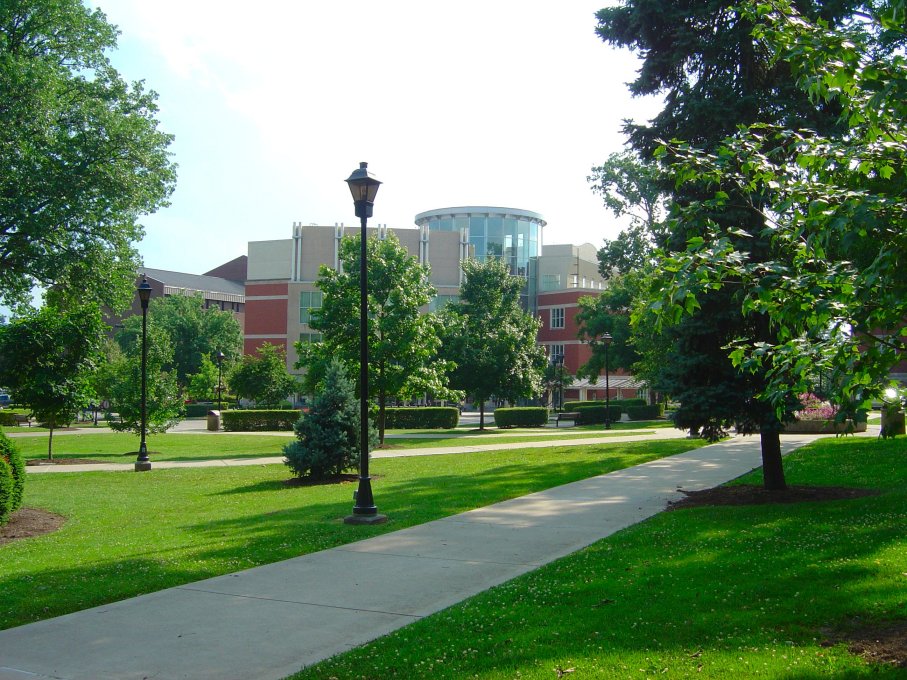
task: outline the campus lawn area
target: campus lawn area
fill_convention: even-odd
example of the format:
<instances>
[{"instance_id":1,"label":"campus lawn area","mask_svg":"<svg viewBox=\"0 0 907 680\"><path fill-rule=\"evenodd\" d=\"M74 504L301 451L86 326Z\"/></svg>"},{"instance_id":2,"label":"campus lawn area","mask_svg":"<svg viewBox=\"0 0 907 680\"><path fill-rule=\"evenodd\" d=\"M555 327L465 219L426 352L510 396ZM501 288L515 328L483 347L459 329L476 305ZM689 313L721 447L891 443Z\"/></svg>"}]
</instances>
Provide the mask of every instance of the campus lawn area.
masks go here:
<instances>
[{"instance_id":1,"label":"campus lawn area","mask_svg":"<svg viewBox=\"0 0 907 680\"><path fill-rule=\"evenodd\" d=\"M351 527L340 521L352 511L354 483L288 487L289 470L282 465L154 470L147 472L96 472L29 475L24 506L52 511L68 518L61 529L51 534L0 545L0 628L5 628L165 588L329 548L702 446L702 441L678 440L473 453L468 455L375 459L371 465L376 503L391 520L384 525Z\"/></svg>"},{"instance_id":2,"label":"campus lawn area","mask_svg":"<svg viewBox=\"0 0 907 680\"><path fill-rule=\"evenodd\" d=\"M661 514L576 553L373 642L293 675L294 680L314 678L447 678L520 679L661 677L666 678L905 678L905 669L888 664L872 664L848 652L846 643L825 646L852 628L907 619L907 447L903 437L886 442L865 438L827 439L792 454L784 460L789 485L839 486L878 489L882 494L850 500L787 504L687 508ZM761 470L734 483L761 484Z\"/></svg>"},{"instance_id":3,"label":"campus lawn area","mask_svg":"<svg viewBox=\"0 0 907 680\"><path fill-rule=\"evenodd\" d=\"M292 440L292 432L285 435L222 435L167 433L147 436L146 441L152 461L181 461L214 459L281 456L283 446ZM55 459L77 458L112 463L129 463L136 458L139 442L137 435L126 433L92 433L55 436L53 442L53 454ZM13 440L26 459L47 459L47 436L34 437L17 437Z\"/></svg>"},{"instance_id":4,"label":"campus lawn area","mask_svg":"<svg viewBox=\"0 0 907 680\"><path fill-rule=\"evenodd\" d=\"M280 434L195 434L167 433L146 437L151 461L182 461L283 456L283 446L292 440L293 432ZM135 459L139 440L135 435L123 433L93 433L55 436L53 443L54 459L81 459L112 463L128 463ZM481 435L450 432L429 437L404 437L386 439L385 449L405 449L503 443L516 443L551 440L553 435L547 430L541 435L539 429L494 431ZM47 436L17 437L14 440L26 459L45 460L47 456ZM636 434L645 435L652 430L638 430L608 433L599 429L595 432L565 430L555 435L562 439L587 438L591 436L624 436ZM401 430L400 434L414 432Z\"/></svg>"}]
</instances>

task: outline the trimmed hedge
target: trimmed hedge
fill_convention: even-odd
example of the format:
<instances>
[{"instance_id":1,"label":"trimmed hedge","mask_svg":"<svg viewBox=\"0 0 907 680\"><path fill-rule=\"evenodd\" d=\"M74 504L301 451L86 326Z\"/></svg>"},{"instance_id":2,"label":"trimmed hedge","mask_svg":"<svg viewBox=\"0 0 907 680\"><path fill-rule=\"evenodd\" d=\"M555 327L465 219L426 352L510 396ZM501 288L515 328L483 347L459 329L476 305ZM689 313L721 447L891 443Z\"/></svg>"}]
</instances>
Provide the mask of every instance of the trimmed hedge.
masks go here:
<instances>
[{"instance_id":1,"label":"trimmed hedge","mask_svg":"<svg viewBox=\"0 0 907 680\"><path fill-rule=\"evenodd\" d=\"M23 497L26 474L25 461L17 446L0 430L0 526L7 523L12 513L21 507Z\"/></svg>"},{"instance_id":2,"label":"trimmed hedge","mask_svg":"<svg viewBox=\"0 0 907 680\"><path fill-rule=\"evenodd\" d=\"M516 407L512 408L498 408L493 412L495 424L498 428L521 427L542 427L547 424L549 415L547 407Z\"/></svg>"},{"instance_id":3,"label":"trimmed hedge","mask_svg":"<svg viewBox=\"0 0 907 680\"><path fill-rule=\"evenodd\" d=\"M301 411L292 409L290 410L226 410L221 413L221 422L225 431L292 431L295 423L301 416Z\"/></svg>"},{"instance_id":4,"label":"trimmed hedge","mask_svg":"<svg viewBox=\"0 0 907 680\"><path fill-rule=\"evenodd\" d=\"M568 411L575 411L579 408L589 406L605 406L609 403L603 400L589 400L587 401L566 401L563 406L563 410ZM643 399L637 398L630 398L626 399L610 399L610 407L618 406L622 407L637 406L645 406L647 402Z\"/></svg>"},{"instance_id":5,"label":"trimmed hedge","mask_svg":"<svg viewBox=\"0 0 907 680\"><path fill-rule=\"evenodd\" d=\"M455 407L392 407L385 409L385 429L448 429L457 427L459 419L459 410Z\"/></svg>"},{"instance_id":6,"label":"trimmed hedge","mask_svg":"<svg viewBox=\"0 0 907 680\"><path fill-rule=\"evenodd\" d=\"M0 412L0 426L8 427L17 425L14 413L4 410Z\"/></svg>"},{"instance_id":7,"label":"trimmed hedge","mask_svg":"<svg viewBox=\"0 0 907 680\"><path fill-rule=\"evenodd\" d=\"M623 407L619 405L615 407L612 403L610 410L605 405L597 406L584 406L573 409L578 414L577 425L602 424L606 423L606 414L610 414L609 422L616 422L620 421Z\"/></svg>"},{"instance_id":8,"label":"trimmed hedge","mask_svg":"<svg viewBox=\"0 0 907 680\"><path fill-rule=\"evenodd\" d=\"M659 404L640 406L627 406L625 410L628 416L631 421L650 420L658 419L664 417L664 404Z\"/></svg>"},{"instance_id":9,"label":"trimmed hedge","mask_svg":"<svg viewBox=\"0 0 907 680\"><path fill-rule=\"evenodd\" d=\"M185 404L184 408L185 412L185 417L189 418L198 417L206 417L209 411L216 408L216 404L209 402L198 402L194 403Z\"/></svg>"}]
</instances>

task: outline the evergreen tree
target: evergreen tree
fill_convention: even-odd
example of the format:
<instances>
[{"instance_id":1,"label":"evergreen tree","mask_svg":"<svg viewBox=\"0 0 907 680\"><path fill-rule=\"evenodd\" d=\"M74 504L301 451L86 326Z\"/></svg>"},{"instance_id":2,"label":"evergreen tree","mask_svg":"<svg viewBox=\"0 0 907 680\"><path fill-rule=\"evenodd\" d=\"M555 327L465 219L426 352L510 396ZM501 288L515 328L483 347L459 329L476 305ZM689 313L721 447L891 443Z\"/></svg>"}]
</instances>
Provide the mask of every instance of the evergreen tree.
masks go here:
<instances>
[{"instance_id":1,"label":"evergreen tree","mask_svg":"<svg viewBox=\"0 0 907 680\"><path fill-rule=\"evenodd\" d=\"M293 472L295 476L322 479L338 476L346 470L358 467L361 455L359 402L355 395L353 381L347 377L343 364L334 359L326 368L322 390L316 395L311 409L298 420L294 427L297 440L284 447L285 463ZM373 431L370 427L370 447L374 444Z\"/></svg>"}]
</instances>

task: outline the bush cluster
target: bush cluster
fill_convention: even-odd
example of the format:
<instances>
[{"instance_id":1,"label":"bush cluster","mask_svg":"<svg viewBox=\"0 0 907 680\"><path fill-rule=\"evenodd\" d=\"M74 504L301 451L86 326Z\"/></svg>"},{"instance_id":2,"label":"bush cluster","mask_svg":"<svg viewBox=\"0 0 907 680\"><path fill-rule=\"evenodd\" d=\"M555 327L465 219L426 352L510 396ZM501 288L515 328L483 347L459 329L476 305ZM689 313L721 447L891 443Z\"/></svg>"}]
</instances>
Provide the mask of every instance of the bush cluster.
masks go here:
<instances>
[{"instance_id":1,"label":"bush cluster","mask_svg":"<svg viewBox=\"0 0 907 680\"><path fill-rule=\"evenodd\" d=\"M546 425L548 421L548 409L545 407L516 407L512 408L497 408L494 412L494 417L495 423L498 428L521 427L542 427Z\"/></svg>"},{"instance_id":2,"label":"bush cluster","mask_svg":"<svg viewBox=\"0 0 907 680\"><path fill-rule=\"evenodd\" d=\"M300 417L300 411L293 409L287 410L224 410L221 415L223 428L226 431L292 431L295 424Z\"/></svg>"},{"instance_id":3,"label":"bush cluster","mask_svg":"<svg viewBox=\"0 0 907 680\"><path fill-rule=\"evenodd\" d=\"M660 404L637 406L628 406L624 409L631 421L648 420L658 419L664 417L664 404Z\"/></svg>"},{"instance_id":4,"label":"bush cluster","mask_svg":"<svg viewBox=\"0 0 907 680\"><path fill-rule=\"evenodd\" d=\"M572 410L579 414L576 423L578 425L602 424L609 420L612 422L618 422L621 418L623 407L619 405L616 406L612 404L609 409L605 405L597 406L581 406ZM611 415L606 420L606 414Z\"/></svg>"},{"instance_id":5,"label":"bush cluster","mask_svg":"<svg viewBox=\"0 0 907 680\"><path fill-rule=\"evenodd\" d=\"M385 409L385 429L446 429L455 428L459 419L459 410L455 407L395 407Z\"/></svg>"},{"instance_id":6,"label":"bush cluster","mask_svg":"<svg viewBox=\"0 0 907 680\"><path fill-rule=\"evenodd\" d=\"M21 507L26 476L25 463L20 451L6 435L0 432L0 526L7 523L11 514Z\"/></svg>"},{"instance_id":7,"label":"bush cluster","mask_svg":"<svg viewBox=\"0 0 907 680\"><path fill-rule=\"evenodd\" d=\"M605 406L609 403L610 407L618 406L622 407L635 406L645 406L647 402L643 399L639 398L629 398L625 399L612 399L608 403L604 400L574 401L566 401L563 406L563 410L568 411L576 411L578 408L590 406Z\"/></svg>"}]
</instances>

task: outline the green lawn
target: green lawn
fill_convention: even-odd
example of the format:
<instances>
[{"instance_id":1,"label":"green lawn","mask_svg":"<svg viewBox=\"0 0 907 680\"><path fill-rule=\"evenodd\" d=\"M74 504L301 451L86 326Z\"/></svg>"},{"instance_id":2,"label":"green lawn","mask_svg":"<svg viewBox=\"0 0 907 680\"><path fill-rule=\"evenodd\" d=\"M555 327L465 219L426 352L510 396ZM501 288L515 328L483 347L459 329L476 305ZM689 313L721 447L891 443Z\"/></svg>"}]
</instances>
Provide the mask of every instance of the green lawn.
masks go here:
<instances>
[{"instance_id":1,"label":"green lawn","mask_svg":"<svg viewBox=\"0 0 907 680\"><path fill-rule=\"evenodd\" d=\"M886 443L868 439L828 439L792 454L785 462L788 483L879 489L882 495L843 501L716 508L704 507L664 513L577 553L352 651L301 672L292 678L480 678L484 679L625 678L765 678L811 680L818 678L905 678L905 668L869 663L847 651L846 644L824 645L830 636L858 625L907 619L907 448L904 437ZM738 481L760 484L759 470Z\"/></svg>"},{"instance_id":2,"label":"green lawn","mask_svg":"<svg viewBox=\"0 0 907 680\"><path fill-rule=\"evenodd\" d=\"M669 441L486 452L460 456L440 456L373 460L371 467L376 504L391 519L387 524L371 527L350 527L340 520L351 512L354 483L291 488L284 485L289 473L283 465L155 470L147 473L105 472L29 475L24 506L48 509L69 518L61 530L45 536L0 545L0 629L217 575L227 573L347 543L701 446L702 441ZM212 438L197 434L196 439L212 442Z\"/></svg>"},{"instance_id":3,"label":"green lawn","mask_svg":"<svg viewBox=\"0 0 907 680\"><path fill-rule=\"evenodd\" d=\"M159 460L175 461L278 456L282 455L282 447L291 440L291 432L286 435L220 435L167 433L147 436L146 441L152 461ZM92 433L55 436L53 442L54 457L59 459L72 458L82 458L106 462L128 463L135 459L139 441L137 435L125 433ZM45 459L47 455L47 436L33 437L18 437L13 440L26 459Z\"/></svg>"},{"instance_id":4,"label":"green lawn","mask_svg":"<svg viewBox=\"0 0 907 680\"><path fill-rule=\"evenodd\" d=\"M168 433L146 437L151 461L177 461L282 456L283 446L291 441L292 433L268 435ZM123 433L87 433L55 436L53 442L54 457L58 459L81 458L105 462L127 463L135 459L139 441L135 435ZM430 437L412 437L386 439L386 449L405 449L503 443L515 443L551 440L552 435L540 435L537 430L517 430L506 436L496 430L482 435L455 433L440 438ZM13 440L27 459L45 459L47 455L47 436L17 437ZM636 430L608 433L599 429L595 431L583 430L565 430L557 436L564 439L585 438L592 436L622 436L651 433L651 430Z\"/></svg>"}]
</instances>

